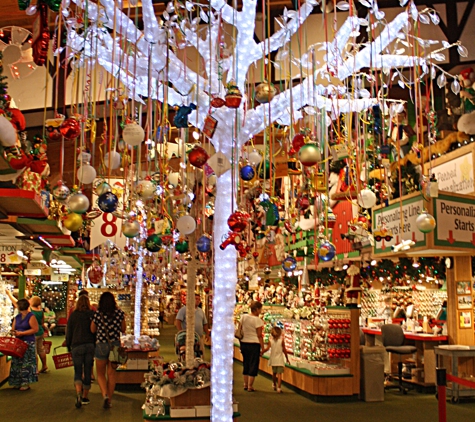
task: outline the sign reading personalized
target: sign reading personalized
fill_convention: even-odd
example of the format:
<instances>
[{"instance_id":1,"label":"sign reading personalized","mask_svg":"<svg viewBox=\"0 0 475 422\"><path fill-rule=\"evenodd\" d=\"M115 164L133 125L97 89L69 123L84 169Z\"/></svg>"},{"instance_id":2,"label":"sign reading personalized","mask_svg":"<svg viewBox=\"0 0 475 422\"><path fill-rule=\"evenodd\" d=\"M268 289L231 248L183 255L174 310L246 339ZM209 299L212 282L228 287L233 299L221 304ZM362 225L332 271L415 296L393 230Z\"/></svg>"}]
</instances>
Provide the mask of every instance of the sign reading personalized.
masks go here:
<instances>
[{"instance_id":1,"label":"sign reading personalized","mask_svg":"<svg viewBox=\"0 0 475 422\"><path fill-rule=\"evenodd\" d=\"M474 171L473 154L472 151L459 157L453 159L443 164L433 166L431 172L435 175L438 182L439 190L463 194L470 194L474 192Z\"/></svg>"}]
</instances>

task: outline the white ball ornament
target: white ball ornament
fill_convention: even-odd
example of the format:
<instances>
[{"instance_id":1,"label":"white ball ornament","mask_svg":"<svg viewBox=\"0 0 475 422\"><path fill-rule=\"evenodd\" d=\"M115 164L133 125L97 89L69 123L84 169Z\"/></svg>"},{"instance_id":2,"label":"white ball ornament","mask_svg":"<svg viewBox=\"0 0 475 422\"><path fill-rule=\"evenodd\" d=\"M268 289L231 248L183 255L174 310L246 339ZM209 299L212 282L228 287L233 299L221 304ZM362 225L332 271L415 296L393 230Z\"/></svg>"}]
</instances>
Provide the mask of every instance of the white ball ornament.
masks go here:
<instances>
[{"instance_id":1,"label":"white ball ornament","mask_svg":"<svg viewBox=\"0 0 475 422\"><path fill-rule=\"evenodd\" d=\"M151 180L145 179L144 180L140 180L137 184L136 189L137 194L143 199L148 200L146 199L151 199L154 195L156 191L156 186Z\"/></svg>"},{"instance_id":2,"label":"white ball ornament","mask_svg":"<svg viewBox=\"0 0 475 422\"><path fill-rule=\"evenodd\" d=\"M0 144L5 147L10 147L15 145L17 140L17 134L13 126L8 119L7 119L2 115L0 115Z\"/></svg>"},{"instance_id":3,"label":"white ball ornament","mask_svg":"<svg viewBox=\"0 0 475 422\"><path fill-rule=\"evenodd\" d=\"M186 235L190 234L194 232L196 228L196 222L194 218L188 215L187 215L180 217L177 221L176 226L180 233Z\"/></svg>"},{"instance_id":4,"label":"white ball ornament","mask_svg":"<svg viewBox=\"0 0 475 422\"><path fill-rule=\"evenodd\" d=\"M375 206L377 201L377 197L373 191L367 188L361 190L358 194L357 199L359 205L363 208L369 209Z\"/></svg>"},{"instance_id":5,"label":"white ball ornament","mask_svg":"<svg viewBox=\"0 0 475 422\"><path fill-rule=\"evenodd\" d=\"M87 185L93 183L93 182L96 177L96 171L93 166L87 163L85 163L77 169L77 177L80 182Z\"/></svg>"},{"instance_id":6,"label":"white ball ornament","mask_svg":"<svg viewBox=\"0 0 475 422\"><path fill-rule=\"evenodd\" d=\"M256 150L253 150L249 155L248 160L249 158L249 162L253 165L256 166L261 163L261 162L263 158L261 154Z\"/></svg>"},{"instance_id":7,"label":"white ball ornament","mask_svg":"<svg viewBox=\"0 0 475 422\"><path fill-rule=\"evenodd\" d=\"M177 187L179 183L179 173L177 172L173 172L168 175L168 183L174 187Z\"/></svg>"},{"instance_id":8,"label":"white ball ornament","mask_svg":"<svg viewBox=\"0 0 475 422\"><path fill-rule=\"evenodd\" d=\"M435 229L436 225L436 221L434 217L425 210L417 217L416 222L416 227L423 233L429 233L433 231Z\"/></svg>"},{"instance_id":9,"label":"white ball ornament","mask_svg":"<svg viewBox=\"0 0 475 422\"><path fill-rule=\"evenodd\" d=\"M120 154L116 151L111 151L109 155L107 152L104 156L104 163L105 167L109 168L109 164L112 170L117 169L120 167L121 162L121 158Z\"/></svg>"},{"instance_id":10,"label":"white ball ornament","mask_svg":"<svg viewBox=\"0 0 475 422\"><path fill-rule=\"evenodd\" d=\"M89 208L90 202L86 195L85 195L80 192L74 194L69 197L67 205L70 210L71 211L75 213L82 214L86 213Z\"/></svg>"},{"instance_id":11,"label":"white ball ornament","mask_svg":"<svg viewBox=\"0 0 475 422\"><path fill-rule=\"evenodd\" d=\"M143 128L139 125L135 123L131 123L126 125L123 130L122 136L125 143L132 146L136 146L140 145L143 141L145 137L145 133Z\"/></svg>"}]
</instances>

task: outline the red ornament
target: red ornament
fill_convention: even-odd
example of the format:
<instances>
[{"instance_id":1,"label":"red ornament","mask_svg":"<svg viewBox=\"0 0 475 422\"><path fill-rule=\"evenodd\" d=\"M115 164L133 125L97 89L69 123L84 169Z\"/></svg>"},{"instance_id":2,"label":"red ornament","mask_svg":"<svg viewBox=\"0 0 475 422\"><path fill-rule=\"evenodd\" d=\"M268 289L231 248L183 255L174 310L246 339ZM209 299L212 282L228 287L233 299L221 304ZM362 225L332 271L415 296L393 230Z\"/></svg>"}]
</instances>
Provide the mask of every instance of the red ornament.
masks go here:
<instances>
[{"instance_id":1,"label":"red ornament","mask_svg":"<svg viewBox=\"0 0 475 422\"><path fill-rule=\"evenodd\" d=\"M254 258L257 258L259 256L259 252L255 251L252 253L252 254Z\"/></svg>"},{"instance_id":2,"label":"red ornament","mask_svg":"<svg viewBox=\"0 0 475 422\"><path fill-rule=\"evenodd\" d=\"M194 166L198 168L200 168L206 163L209 158L209 156L205 149L199 146L195 146L188 154L188 159L190 163Z\"/></svg>"},{"instance_id":3,"label":"red ornament","mask_svg":"<svg viewBox=\"0 0 475 422\"><path fill-rule=\"evenodd\" d=\"M81 128L79 123L76 119L70 118L64 120L60 127L60 132L66 139L71 140L75 139L79 136L81 132Z\"/></svg>"},{"instance_id":4,"label":"red ornament","mask_svg":"<svg viewBox=\"0 0 475 422\"><path fill-rule=\"evenodd\" d=\"M227 222L230 229L231 230L238 233L244 231L247 226L250 216L248 213L241 211L236 211L228 218Z\"/></svg>"},{"instance_id":5,"label":"red ornament","mask_svg":"<svg viewBox=\"0 0 475 422\"><path fill-rule=\"evenodd\" d=\"M300 133L295 135L292 141L292 147L295 151L296 154L304 144L305 146L305 136L302 134Z\"/></svg>"},{"instance_id":6,"label":"red ornament","mask_svg":"<svg viewBox=\"0 0 475 422\"><path fill-rule=\"evenodd\" d=\"M60 132L58 130L54 130L50 132L48 132L48 136L50 140L55 141L60 140L62 136Z\"/></svg>"},{"instance_id":7,"label":"red ornament","mask_svg":"<svg viewBox=\"0 0 475 422\"><path fill-rule=\"evenodd\" d=\"M211 101L211 106L215 108L219 108L224 106L226 103L227 102L223 99L218 97L214 97Z\"/></svg>"},{"instance_id":8,"label":"red ornament","mask_svg":"<svg viewBox=\"0 0 475 422\"><path fill-rule=\"evenodd\" d=\"M309 201L308 197L299 197L296 201L296 205L298 209L304 210L308 209L310 205L310 201Z\"/></svg>"}]
</instances>

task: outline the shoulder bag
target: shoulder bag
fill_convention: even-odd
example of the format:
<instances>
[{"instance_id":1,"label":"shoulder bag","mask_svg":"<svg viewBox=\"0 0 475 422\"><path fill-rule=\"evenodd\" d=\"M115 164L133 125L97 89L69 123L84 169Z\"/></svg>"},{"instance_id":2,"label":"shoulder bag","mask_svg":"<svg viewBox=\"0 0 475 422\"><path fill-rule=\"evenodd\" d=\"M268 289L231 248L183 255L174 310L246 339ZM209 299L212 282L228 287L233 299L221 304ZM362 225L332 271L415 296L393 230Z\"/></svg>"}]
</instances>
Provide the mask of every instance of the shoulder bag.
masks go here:
<instances>
[{"instance_id":1,"label":"shoulder bag","mask_svg":"<svg viewBox=\"0 0 475 422\"><path fill-rule=\"evenodd\" d=\"M100 312L101 318L109 345L110 349L108 360L112 363L121 365L126 363L128 358L127 352L124 347L115 345L111 342L110 338L107 324L105 322L102 312Z\"/></svg>"},{"instance_id":2,"label":"shoulder bag","mask_svg":"<svg viewBox=\"0 0 475 422\"><path fill-rule=\"evenodd\" d=\"M238 340L242 340L242 339L244 336L242 324L242 321L243 317L242 317L236 330L235 329L234 337L238 339Z\"/></svg>"}]
</instances>

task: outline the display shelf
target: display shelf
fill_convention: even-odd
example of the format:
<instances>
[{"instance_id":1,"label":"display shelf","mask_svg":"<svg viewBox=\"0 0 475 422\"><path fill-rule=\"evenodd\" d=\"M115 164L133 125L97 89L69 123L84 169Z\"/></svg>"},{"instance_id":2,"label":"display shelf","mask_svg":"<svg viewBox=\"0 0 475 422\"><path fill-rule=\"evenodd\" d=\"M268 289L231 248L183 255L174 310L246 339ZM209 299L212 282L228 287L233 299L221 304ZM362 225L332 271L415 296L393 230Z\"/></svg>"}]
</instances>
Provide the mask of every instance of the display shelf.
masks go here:
<instances>
[{"instance_id":1,"label":"display shelf","mask_svg":"<svg viewBox=\"0 0 475 422\"><path fill-rule=\"evenodd\" d=\"M10 189L0 188L0 209L3 215L35 218L42 218L47 217L49 212L47 207L45 205L42 197L37 192L20 189Z\"/></svg>"},{"instance_id":2,"label":"display shelf","mask_svg":"<svg viewBox=\"0 0 475 422\"><path fill-rule=\"evenodd\" d=\"M144 381L144 375L149 372L149 359L158 357L158 349L127 349L128 359L125 365L119 366L116 372L116 383L119 388L124 385L142 384Z\"/></svg>"},{"instance_id":3,"label":"display shelf","mask_svg":"<svg viewBox=\"0 0 475 422\"><path fill-rule=\"evenodd\" d=\"M175 422L179 422L197 420L195 421L202 420L211 420L210 416L194 417L180 417L174 418L170 416L170 407L165 405L165 415L158 415L160 416L147 415L144 409L143 414L143 418L144 422L151 421L171 420ZM238 421L241 414L238 412L233 412L233 421L236 422Z\"/></svg>"}]
</instances>

